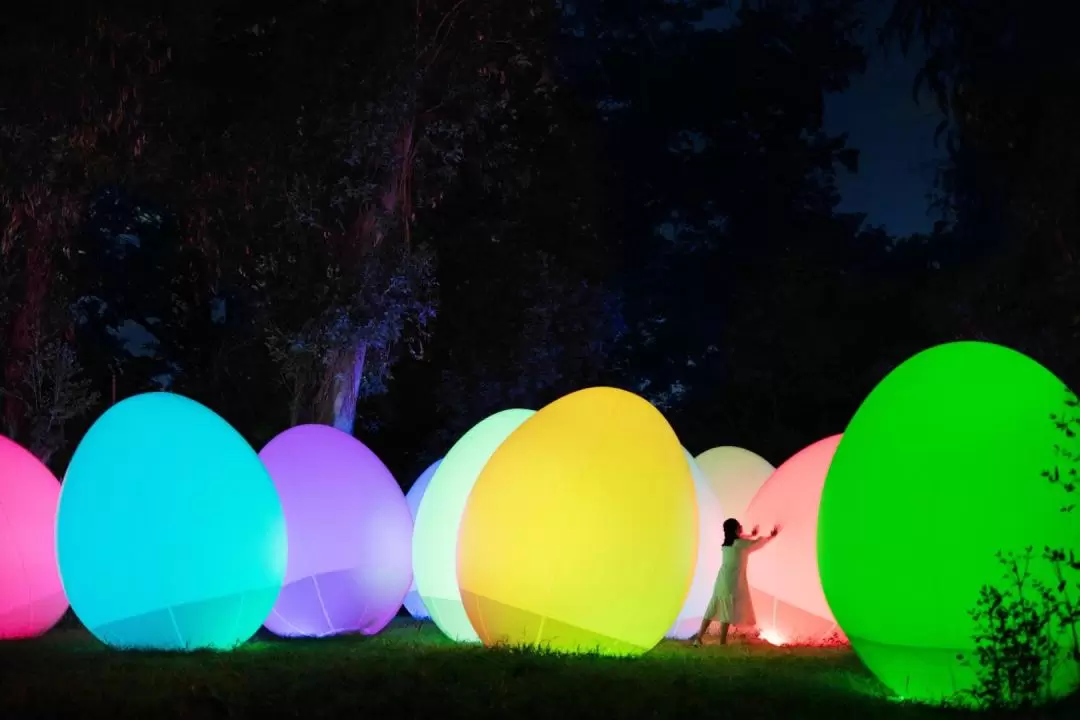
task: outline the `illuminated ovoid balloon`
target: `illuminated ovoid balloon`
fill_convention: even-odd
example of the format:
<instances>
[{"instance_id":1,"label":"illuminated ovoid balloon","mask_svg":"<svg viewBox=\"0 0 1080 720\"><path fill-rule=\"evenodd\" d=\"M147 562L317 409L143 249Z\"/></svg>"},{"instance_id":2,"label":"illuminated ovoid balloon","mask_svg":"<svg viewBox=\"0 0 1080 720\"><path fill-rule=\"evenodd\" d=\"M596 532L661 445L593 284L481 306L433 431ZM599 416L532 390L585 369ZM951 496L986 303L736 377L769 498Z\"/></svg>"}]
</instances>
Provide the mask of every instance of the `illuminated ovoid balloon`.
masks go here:
<instances>
[{"instance_id":1,"label":"illuminated ovoid balloon","mask_svg":"<svg viewBox=\"0 0 1080 720\"><path fill-rule=\"evenodd\" d=\"M686 451L686 458L692 474L696 494L699 537L694 575L691 586L678 617L665 636L684 640L698 632L704 612L708 605L722 560L723 522L726 517L722 508L711 488L708 480L699 468L691 455Z\"/></svg>"},{"instance_id":2,"label":"illuminated ovoid balloon","mask_svg":"<svg viewBox=\"0 0 1080 720\"><path fill-rule=\"evenodd\" d=\"M128 398L109 409L90 427L70 462L61 491L56 522L59 570L72 608L86 627L103 642L118 647L155 649L232 648L252 636L271 611L284 579L288 551L284 515L272 481L253 449L225 420L195 401L171 393L149 393Z\"/></svg>"},{"instance_id":3,"label":"illuminated ovoid balloon","mask_svg":"<svg viewBox=\"0 0 1080 720\"><path fill-rule=\"evenodd\" d=\"M685 452L664 417L647 401L622 390L600 387L579 391L555 401L524 422L493 454L472 489L462 522L458 548L458 577L468 616L485 645L506 644L547 647L561 651L629 655L647 652L661 639L678 615L693 579L698 537L695 489Z\"/></svg>"},{"instance_id":4,"label":"illuminated ovoid balloon","mask_svg":"<svg viewBox=\"0 0 1080 720\"><path fill-rule=\"evenodd\" d=\"M774 644L817 644L834 638L839 632L822 590L817 565L817 526L819 502L828 469L841 436L835 435L807 447L782 464L756 493L741 521L747 532L757 525L764 534L777 524L783 529L775 539L751 555L748 565L748 579L761 637Z\"/></svg>"},{"instance_id":5,"label":"illuminated ovoid balloon","mask_svg":"<svg viewBox=\"0 0 1080 720\"><path fill-rule=\"evenodd\" d=\"M354 632L371 635L381 631L397 613L411 581L412 520L402 491L388 469L370 449L347 433L326 425L304 425L288 429L271 440L258 454L274 482L284 510L288 537L288 564L283 588L264 626L279 636L319 637Z\"/></svg>"},{"instance_id":6,"label":"illuminated ovoid balloon","mask_svg":"<svg viewBox=\"0 0 1080 720\"><path fill-rule=\"evenodd\" d=\"M68 607L56 564L55 519L60 485L48 468L29 452L9 439L0 436L0 639L28 638L42 634L56 624Z\"/></svg>"},{"instance_id":7,"label":"illuminated ovoid balloon","mask_svg":"<svg viewBox=\"0 0 1080 720\"><path fill-rule=\"evenodd\" d=\"M864 663L895 693L914 700L936 701L973 688L978 660L973 651L976 623L970 615L985 583L1011 591L995 553L1036 548L1029 581L1057 585L1052 566L1038 558L1042 547L1075 548L1080 544L1080 512L1061 512L1071 496L1040 474L1059 466L1066 475L1072 464L1055 453L1055 444L1076 453L1078 444L1056 428L1051 414L1074 416L1075 409L1065 407L1065 387L1053 374L1020 353L980 341L940 345L912 357L887 376L868 396L850 422L833 459L820 503L818 552L821 580L831 609ZM1077 687L1077 664L1061 656L1047 689L1056 696ZM1057 631L1062 651L1072 642L1067 633Z\"/></svg>"},{"instance_id":8,"label":"illuminated ovoid balloon","mask_svg":"<svg viewBox=\"0 0 1080 720\"><path fill-rule=\"evenodd\" d=\"M696 461L702 473L708 478L710 486L729 517L741 519L755 494L776 469L770 463L753 452L732 446L721 446L706 451L697 456Z\"/></svg>"},{"instance_id":9,"label":"illuminated ovoid balloon","mask_svg":"<svg viewBox=\"0 0 1080 720\"><path fill-rule=\"evenodd\" d=\"M471 490L488 460L505 439L535 412L531 410L511 409L499 412L480 422L459 439L439 464L419 505L414 533L413 566L417 589L432 619L446 636L460 642L477 642L479 637L471 624L462 603L457 574L458 542L462 516Z\"/></svg>"},{"instance_id":10,"label":"illuminated ovoid balloon","mask_svg":"<svg viewBox=\"0 0 1080 720\"><path fill-rule=\"evenodd\" d=\"M441 462L441 458L427 468L414 483L406 495L406 501L415 526L416 515L421 501L432 478ZM412 617L418 619L429 619L430 615L416 587L415 577L414 575L409 590L405 597L403 605ZM410 564L412 559L410 555Z\"/></svg>"}]
</instances>

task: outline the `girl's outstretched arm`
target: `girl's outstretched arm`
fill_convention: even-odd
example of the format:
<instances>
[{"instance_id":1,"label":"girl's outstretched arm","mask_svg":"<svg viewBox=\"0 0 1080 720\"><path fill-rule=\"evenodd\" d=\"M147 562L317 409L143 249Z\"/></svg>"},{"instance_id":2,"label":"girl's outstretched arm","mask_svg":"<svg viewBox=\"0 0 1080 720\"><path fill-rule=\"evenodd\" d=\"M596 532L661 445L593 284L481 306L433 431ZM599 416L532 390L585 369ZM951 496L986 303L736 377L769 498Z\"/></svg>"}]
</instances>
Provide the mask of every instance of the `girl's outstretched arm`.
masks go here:
<instances>
[{"instance_id":1,"label":"girl's outstretched arm","mask_svg":"<svg viewBox=\"0 0 1080 720\"><path fill-rule=\"evenodd\" d=\"M775 538L775 536L761 536L750 541L750 551L756 551L762 548Z\"/></svg>"},{"instance_id":2,"label":"girl's outstretched arm","mask_svg":"<svg viewBox=\"0 0 1080 720\"><path fill-rule=\"evenodd\" d=\"M779 532L779 527L775 527L769 536L759 536L742 539L750 551L755 551L760 549L776 538Z\"/></svg>"}]
</instances>

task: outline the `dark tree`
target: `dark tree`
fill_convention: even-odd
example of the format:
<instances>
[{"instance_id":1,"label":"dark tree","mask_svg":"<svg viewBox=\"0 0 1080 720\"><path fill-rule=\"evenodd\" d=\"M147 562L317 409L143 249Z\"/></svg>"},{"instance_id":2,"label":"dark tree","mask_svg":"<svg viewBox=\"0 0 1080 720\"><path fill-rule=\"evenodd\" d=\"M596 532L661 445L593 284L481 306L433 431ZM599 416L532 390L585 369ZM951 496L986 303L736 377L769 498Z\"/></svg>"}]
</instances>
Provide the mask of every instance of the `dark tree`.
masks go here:
<instances>
[{"instance_id":1,"label":"dark tree","mask_svg":"<svg viewBox=\"0 0 1080 720\"><path fill-rule=\"evenodd\" d=\"M925 64L914 80L913 92L938 104L943 116L940 132L951 158L941 177L954 225L951 242L966 254L960 270L949 279L951 320L958 333L998 341L1033 355L1067 378L1079 369L1075 351L1078 333L1074 309L1080 300L1077 270L1080 223L1076 200L1080 191L1080 143L1073 129L1080 104L1080 62L1071 51L1074 32L1073 11L1068 4L1011 0L989 4L957 0L896 0L883 40L897 43L904 52L917 48L926 53Z\"/></svg>"},{"instance_id":2,"label":"dark tree","mask_svg":"<svg viewBox=\"0 0 1080 720\"><path fill-rule=\"evenodd\" d=\"M807 3L771 2L610 3L597 0L567 5L568 27L563 39L562 68L602 130L599 214L606 221L601 231L619 248L625 314L629 327L616 381L645 394L672 417L686 444L698 450L720 443L743 444L780 458L825 435L840 431L861 399L890 365L917 348L919 331L896 339L897 328L912 320L889 238L859 230L862 217L837 215L836 172L857 170L857 151L823 131L824 95L846 89L850 77L864 68L864 53L854 37L861 21L854 1L828 0Z\"/></svg>"}]
</instances>

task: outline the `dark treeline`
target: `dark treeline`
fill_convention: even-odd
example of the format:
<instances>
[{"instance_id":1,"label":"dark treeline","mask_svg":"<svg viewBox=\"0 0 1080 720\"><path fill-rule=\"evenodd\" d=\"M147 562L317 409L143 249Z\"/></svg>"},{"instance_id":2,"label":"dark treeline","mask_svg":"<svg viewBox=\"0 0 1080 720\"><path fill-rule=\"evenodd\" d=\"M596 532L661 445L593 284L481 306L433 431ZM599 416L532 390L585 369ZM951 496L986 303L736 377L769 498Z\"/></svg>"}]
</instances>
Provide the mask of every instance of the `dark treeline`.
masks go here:
<instances>
[{"instance_id":1,"label":"dark treeline","mask_svg":"<svg viewBox=\"0 0 1080 720\"><path fill-rule=\"evenodd\" d=\"M411 0L213 0L74 3L42 0L0 10L0 429L61 470L85 428L115 400L163 386L207 403L259 446L292 423L324 421L355 432L385 458L405 485L469 426L503 407L538 407L569 391L602 382L639 392L665 411L691 452L730 443L758 451L774 462L843 427L866 393L896 364L929 345L955 339L987 339L1026 351L1070 382L1076 378L1080 289L1076 281L1080 139L1073 129L1080 92L1076 54L1070 54L1064 6L1038 0L898 0L881 40L895 49L925 47L928 61L912 90L940 107L948 159L940 174L940 221L931 235L897 238L837 209L836 176L858 170L858 149L823 130L823 100L864 70L863 7L857 0Z\"/></svg>"}]
</instances>

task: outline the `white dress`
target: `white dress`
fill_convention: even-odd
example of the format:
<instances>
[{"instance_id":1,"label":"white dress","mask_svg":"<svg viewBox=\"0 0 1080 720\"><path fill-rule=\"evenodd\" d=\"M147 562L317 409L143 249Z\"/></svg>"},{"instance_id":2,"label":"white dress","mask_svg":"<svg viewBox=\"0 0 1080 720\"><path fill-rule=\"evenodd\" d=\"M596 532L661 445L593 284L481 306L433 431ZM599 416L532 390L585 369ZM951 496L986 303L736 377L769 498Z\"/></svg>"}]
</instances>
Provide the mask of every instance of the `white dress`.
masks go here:
<instances>
[{"instance_id":1,"label":"white dress","mask_svg":"<svg viewBox=\"0 0 1080 720\"><path fill-rule=\"evenodd\" d=\"M747 576L749 554L766 542L770 538L737 538L732 546L722 546L722 564L716 579L711 600L704 616L718 622L743 626L752 626L756 624L756 617L753 608Z\"/></svg>"}]
</instances>

